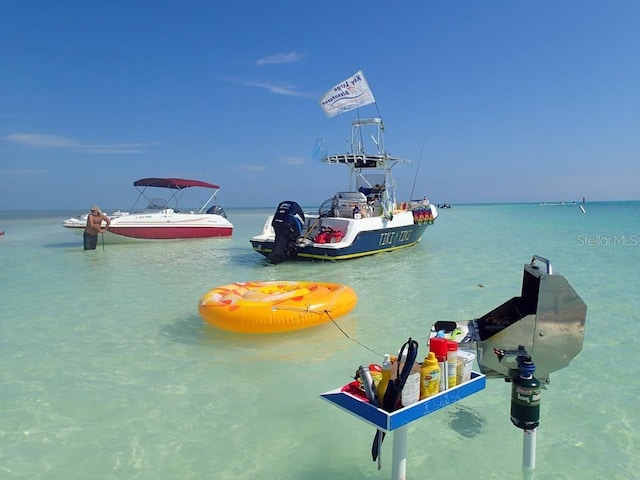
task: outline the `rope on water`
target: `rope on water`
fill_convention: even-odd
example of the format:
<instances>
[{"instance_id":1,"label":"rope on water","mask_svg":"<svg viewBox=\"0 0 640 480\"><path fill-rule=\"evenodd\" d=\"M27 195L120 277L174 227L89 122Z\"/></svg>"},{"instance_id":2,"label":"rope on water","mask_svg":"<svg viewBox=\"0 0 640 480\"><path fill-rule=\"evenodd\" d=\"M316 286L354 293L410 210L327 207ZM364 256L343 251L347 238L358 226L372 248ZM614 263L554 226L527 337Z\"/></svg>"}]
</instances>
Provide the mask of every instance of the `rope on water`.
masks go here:
<instances>
[{"instance_id":1,"label":"rope on water","mask_svg":"<svg viewBox=\"0 0 640 480\"><path fill-rule=\"evenodd\" d=\"M366 349L375 354L379 356L383 355L374 350L356 339L352 337L343 329L340 326L331 315L329 310L325 308L324 310L312 310L309 304L304 308L280 307L274 305L272 308L274 311L279 310L295 311L309 313L322 314L326 314L332 322L344 336ZM337 298L337 294L331 303L332 306ZM342 285L341 289L345 287Z\"/></svg>"},{"instance_id":2,"label":"rope on water","mask_svg":"<svg viewBox=\"0 0 640 480\"><path fill-rule=\"evenodd\" d=\"M309 307L305 308L283 307L272 306L272 311L278 311L280 310L285 311L300 312L305 313L322 314L325 312L323 311L317 310L313 310Z\"/></svg>"},{"instance_id":3,"label":"rope on water","mask_svg":"<svg viewBox=\"0 0 640 480\"><path fill-rule=\"evenodd\" d=\"M327 315L335 326L349 339L378 356L382 356L383 355L376 351L352 337L343 330L333 318L327 310L324 311Z\"/></svg>"}]
</instances>

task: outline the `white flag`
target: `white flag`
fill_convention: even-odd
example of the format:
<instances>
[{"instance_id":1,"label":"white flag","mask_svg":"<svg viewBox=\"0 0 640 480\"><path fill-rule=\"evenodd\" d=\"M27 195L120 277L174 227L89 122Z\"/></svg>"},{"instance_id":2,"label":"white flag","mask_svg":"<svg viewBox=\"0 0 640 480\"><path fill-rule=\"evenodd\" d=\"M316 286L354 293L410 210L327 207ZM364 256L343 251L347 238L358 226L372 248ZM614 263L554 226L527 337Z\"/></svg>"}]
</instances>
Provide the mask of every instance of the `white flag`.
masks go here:
<instances>
[{"instance_id":1,"label":"white flag","mask_svg":"<svg viewBox=\"0 0 640 480\"><path fill-rule=\"evenodd\" d=\"M358 71L357 73L335 86L322 97L319 102L327 117L331 117L336 115L368 104L375 103L375 100L362 71Z\"/></svg>"}]
</instances>

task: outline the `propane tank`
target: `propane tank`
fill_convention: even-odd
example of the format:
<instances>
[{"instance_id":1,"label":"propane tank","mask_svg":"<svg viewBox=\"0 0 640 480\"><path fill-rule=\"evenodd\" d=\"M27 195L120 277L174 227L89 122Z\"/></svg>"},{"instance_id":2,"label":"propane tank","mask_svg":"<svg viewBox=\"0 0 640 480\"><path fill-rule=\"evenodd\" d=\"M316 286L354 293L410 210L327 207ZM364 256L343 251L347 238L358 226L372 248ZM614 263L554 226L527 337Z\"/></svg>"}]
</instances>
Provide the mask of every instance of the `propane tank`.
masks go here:
<instances>
[{"instance_id":1,"label":"propane tank","mask_svg":"<svg viewBox=\"0 0 640 480\"><path fill-rule=\"evenodd\" d=\"M517 356L518 366L518 372L512 380L511 412L510 417L513 424L517 427L524 430L533 430L539 425L541 386L540 381L533 376L535 369L535 365L529 355Z\"/></svg>"}]
</instances>

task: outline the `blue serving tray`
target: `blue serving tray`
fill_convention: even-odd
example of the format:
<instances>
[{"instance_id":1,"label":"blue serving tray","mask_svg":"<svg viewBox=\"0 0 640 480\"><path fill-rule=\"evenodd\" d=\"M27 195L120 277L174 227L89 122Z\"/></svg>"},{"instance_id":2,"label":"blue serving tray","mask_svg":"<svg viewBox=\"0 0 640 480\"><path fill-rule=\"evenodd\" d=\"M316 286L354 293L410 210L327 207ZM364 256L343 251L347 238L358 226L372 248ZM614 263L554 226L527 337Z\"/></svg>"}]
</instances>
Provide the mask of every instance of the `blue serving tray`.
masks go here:
<instances>
[{"instance_id":1,"label":"blue serving tray","mask_svg":"<svg viewBox=\"0 0 640 480\"><path fill-rule=\"evenodd\" d=\"M349 393L341 391L342 387L319 395L324 399L379 429L388 432L392 431L460 400L484 389L486 385L486 375L472 371L470 380L462 384L411 405L402 408L390 413L380 408L374 406L365 400Z\"/></svg>"}]
</instances>

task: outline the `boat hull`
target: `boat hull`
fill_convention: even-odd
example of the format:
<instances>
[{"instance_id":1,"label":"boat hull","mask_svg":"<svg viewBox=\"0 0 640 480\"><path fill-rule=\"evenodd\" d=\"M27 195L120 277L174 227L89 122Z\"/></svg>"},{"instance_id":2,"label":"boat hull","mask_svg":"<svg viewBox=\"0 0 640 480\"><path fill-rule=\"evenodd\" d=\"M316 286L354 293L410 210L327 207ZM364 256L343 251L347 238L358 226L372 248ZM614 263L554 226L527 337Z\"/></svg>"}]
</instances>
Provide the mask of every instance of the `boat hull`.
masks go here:
<instances>
[{"instance_id":1,"label":"boat hull","mask_svg":"<svg viewBox=\"0 0 640 480\"><path fill-rule=\"evenodd\" d=\"M109 230L109 234L132 239L147 240L162 240L191 239L232 236L233 225L225 218L219 215L211 214L181 213L168 209L162 212L146 214L132 214L112 220Z\"/></svg>"},{"instance_id":2,"label":"boat hull","mask_svg":"<svg viewBox=\"0 0 640 480\"><path fill-rule=\"evenodd\" d=\"M109 230L103 234L105 243L126 243L140 241L194 239L224 237L230 237L233 232L233 225L222 216L207 214L156 213L152 214L129 215L112 220ZM80 234L84 233L84 225L66 222L63 226Z\"/></svg>"},{"instance_id":3,"label":"boat hull","mask_svg":"<svg viewBox=\"0 0 640 480\"><path fill-rule=\"evenodd\" d=\"M346 239L341 242L321 244L312 241L298 245L297 256L292 260L346 260L385 252L389 252L410 247L419 243L426 229L428 224L407 224L398 226L369 230L362 230L356 233L352 241ZM274 243L274 239L261 239L254 237L251 241L253 249L266 257L271 253Z\"/></svg>"},{"instance_id":4,"label":"boat hull","mask_svg":"<svg viewBox=\"0 0 640 480\"><path fill-rule=\"evenodd\" d=\"M134 240L166 240L207 238L220 237L230 237L232 234L232 227L224 227L176 226L134 226L130 227L121 227L111 228L107 236L128 238Z\"/></svg>"}]
</instances>

